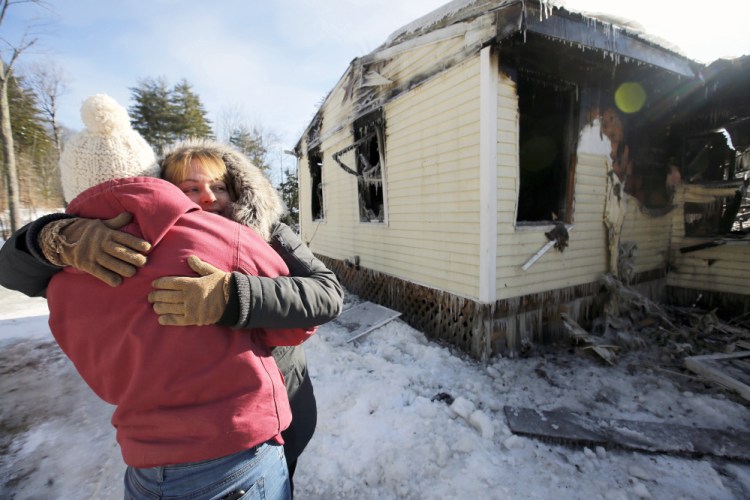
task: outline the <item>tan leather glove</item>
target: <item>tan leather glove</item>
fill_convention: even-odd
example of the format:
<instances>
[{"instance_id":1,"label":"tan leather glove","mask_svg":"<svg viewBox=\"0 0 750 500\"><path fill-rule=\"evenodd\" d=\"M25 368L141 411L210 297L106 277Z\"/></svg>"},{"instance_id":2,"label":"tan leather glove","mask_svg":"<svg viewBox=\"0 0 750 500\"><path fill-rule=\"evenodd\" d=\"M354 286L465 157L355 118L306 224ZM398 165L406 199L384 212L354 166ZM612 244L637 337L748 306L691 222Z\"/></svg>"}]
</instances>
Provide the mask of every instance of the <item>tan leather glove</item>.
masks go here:
<instances>
[{"instance_id":1,"label":"tan leather glove","mask_svg":"<svg viewBox=\"0 0 750 500\"><path fill-rule=\"evenodd\" d=\"M194 256L189 256L187 263L201 277L183 277L173 276L160 278L152 282L152 286L157 289L149 294L148 299L153 305L153 309L159 316L159 324L164 325L184 326L191 325L208 325L215 324L221 317L226 307L228 300L231 273L222 271Z\"/></svg>"},{"instance_id":2,"label":"tan leather glove","mask_svg":"<svg viewBox=\"0 0 750 500\"><path fill-rule=\"evenodd\" d=\"M39 232L38 241L41 251L51 263L61 266L72 266L93 276L113 287L118 286L124 277L132 277L138 269L146 264L147 258L143 254L151 250L151 244L141 239L118 230L132 221L132 215L124 211L116 217L108 220L78 218L58 220L48 224Z\"/></svg>"}]
</instances>

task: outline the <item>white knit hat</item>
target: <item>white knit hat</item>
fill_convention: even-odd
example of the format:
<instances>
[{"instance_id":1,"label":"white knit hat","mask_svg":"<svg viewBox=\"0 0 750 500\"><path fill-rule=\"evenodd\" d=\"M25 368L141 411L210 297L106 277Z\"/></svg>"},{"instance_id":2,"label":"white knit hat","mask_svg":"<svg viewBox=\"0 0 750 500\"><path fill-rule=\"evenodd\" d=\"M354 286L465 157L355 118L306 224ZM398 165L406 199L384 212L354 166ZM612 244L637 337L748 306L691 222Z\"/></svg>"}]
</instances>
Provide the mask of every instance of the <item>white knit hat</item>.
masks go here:
<instances>
[{"instance_id":1,"label":"white knit hat","mask_svg":"<svg viewBox=\"0 0 750 500\"><path fill-rule=\"evenodd\" d=\"M60 159L60 168L64 197L68 203L83 191L102 182L118 178L145 176L158 178L160 171L153 150L140 134L131 127L127 111L111 97L105 94L96 94L86 99L81 108L81 117L86 128L72 137L67 143Z\"/></svg>"}]
</instances>

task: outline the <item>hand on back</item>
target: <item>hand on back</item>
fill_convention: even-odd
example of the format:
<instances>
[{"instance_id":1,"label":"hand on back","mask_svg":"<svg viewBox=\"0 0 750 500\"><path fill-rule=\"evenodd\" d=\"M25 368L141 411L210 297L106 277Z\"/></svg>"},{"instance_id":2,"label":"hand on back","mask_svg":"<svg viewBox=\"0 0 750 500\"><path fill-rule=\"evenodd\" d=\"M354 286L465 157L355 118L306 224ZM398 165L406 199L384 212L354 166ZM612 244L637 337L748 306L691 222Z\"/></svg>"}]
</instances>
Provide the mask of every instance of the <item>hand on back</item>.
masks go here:
<instances>
[{"instance_id":1,"label":"hand on back","mask_svg":"<svg viewBox=\"0 0 750 500\"><path fill-rule=\"evenodd\" d=\"M122 282L122 278L132 277L148 261L145 255L151 248L151 243L119 230L132 221L132 216L126 211L109 220L78 218L60 220L49 223L41 231L39 237L39 245L46 258L55 265L72 266L91 275L113 287L117 286Z\"/></svg>"},{"instance_id":2,"label":"hand on back","mask_svg":"<svg viewBox=\"0 0 750 500\"><path fill-rule=\"evenodd\" d=\"M153 305L153 309L159 316L159 323L163 325L183 326L192 325L211 325L219 321L227 305L229 281L231 274L218 269L195 256L189 256L188 263L192 270L199 274L199 277L170 276L160 278L154 281L151 285L157 289L149 294L148 299Z\"/></svg>"}]
</instances>

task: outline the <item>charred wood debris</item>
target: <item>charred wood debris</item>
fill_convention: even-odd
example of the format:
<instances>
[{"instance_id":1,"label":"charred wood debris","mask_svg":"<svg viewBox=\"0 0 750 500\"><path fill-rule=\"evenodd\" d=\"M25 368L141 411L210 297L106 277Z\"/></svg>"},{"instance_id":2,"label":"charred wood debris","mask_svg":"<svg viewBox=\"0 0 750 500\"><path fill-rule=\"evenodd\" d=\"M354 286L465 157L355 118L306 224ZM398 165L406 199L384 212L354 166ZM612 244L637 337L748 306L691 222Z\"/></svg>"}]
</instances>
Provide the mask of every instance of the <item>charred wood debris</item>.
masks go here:
<instances>
[{"instance_id":1,"label":"charred wood debris","mask_svg":"<svg viewBox=\"0 0 750 500\"><path fill-rule=\"evenodd\" d=\"M566 314L562 313L561 318L573 348L580 352L591 353L611 366L617 364L620 354L631 351L642 351L651 361L651 368L699 380L697 376L686 369L684 361L687 357L740 352L746 350L750 355L750 311L732 318L719 318L716 309L710 310L701 309L695 304L689 307L666 305L655 302L611 274L606 274L602 281L605 299L603 313L593 321L590 331L583 328Z\"/></svg>"}]
</instances>

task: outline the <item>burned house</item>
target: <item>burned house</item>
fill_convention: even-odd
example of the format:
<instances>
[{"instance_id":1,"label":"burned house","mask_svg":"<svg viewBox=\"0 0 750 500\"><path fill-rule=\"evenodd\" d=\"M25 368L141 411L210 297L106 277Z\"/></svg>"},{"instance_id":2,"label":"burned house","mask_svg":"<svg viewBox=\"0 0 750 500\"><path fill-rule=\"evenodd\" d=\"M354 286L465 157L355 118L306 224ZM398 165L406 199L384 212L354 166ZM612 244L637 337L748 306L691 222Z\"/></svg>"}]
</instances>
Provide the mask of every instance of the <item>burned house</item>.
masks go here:
<instances>
[{"instance_id":1,"label":"burned house","mask_svg":"<svg viewBox=\"0 0 750 500\"><path fill-rule=\"evenodd\" d=\"M724 201L711 198L710 207L692 205L712 196L710 183L721 181L720 189L739 189L737 168L730 151L721 152L721 167L702 165L717 160L700 148L718 139L714 131L729 127L736 117L719 124L700 98L707 93L706 68L619 21L587 16L539 2L515 0L456 0L397 31L378 49L352 61L298 142L300 218L303 240L335 271L345 286L361 297L401 311L403 319L428 335L458 346L481 360L497 353L514 355L533 343L560 337L562 312L585 326L598 312L602 277L611 273L657 300L667 300L673 287L687 301L697 293L729 289L746 309L750 290L743 280L749 270L747 247L722 245L681 254L679 249L716 241L719 230L691 234L686 221L706 226ZM694 184L683 182L701 171ZM713 88L715 101L723 94Z\"/></svg>"},{"instance_id":2,"label":"burned house","mask_svg":"<svg viewBox=\"0 0 750 500\"><path fill-rule=\"evenodd\" d=\"M682 183L676 193L668 273L668 301L682 305L697 305L707 310L716 309L732 317L747 316L750 310L750 200L748 190L750 174L750 55L732 60L719 60L700 70L699 78L690 84L675 115L675 131L682 139L683 146L680 159Z\"/></svg>"}]
</instances>

